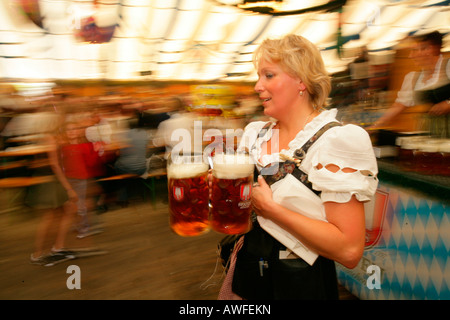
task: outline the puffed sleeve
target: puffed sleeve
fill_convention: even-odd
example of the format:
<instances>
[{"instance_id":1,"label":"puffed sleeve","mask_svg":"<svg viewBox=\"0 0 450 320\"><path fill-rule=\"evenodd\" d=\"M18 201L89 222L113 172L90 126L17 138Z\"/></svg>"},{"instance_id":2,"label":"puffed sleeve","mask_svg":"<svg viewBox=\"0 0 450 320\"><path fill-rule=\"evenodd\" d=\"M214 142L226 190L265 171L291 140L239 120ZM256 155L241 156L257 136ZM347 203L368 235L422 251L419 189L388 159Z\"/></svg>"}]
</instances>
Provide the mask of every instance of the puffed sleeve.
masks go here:
<instances>
[{"instance_id":1,"label":"puffed sleeve","mask_svg":"<svg viewBox=\"0 0 450 320\"><path fill-rule=\"evenodd\" d=\"M342 203L350 200L354 194L359 201L369 201L375 193L378 183L377 175L378 171L377 164L372 145L368 133L362 128L358 126L350 124L332 129L328 134L323 136L321 142L312 154L311 165L308 175L314 189L321 191L321 197L324 202L329 201ZM327 169L327 165L335 165L340 168L337 172L333 172ZM341 170L348 167L353 172L345 172Z\"/></svg>"}]
</instances>

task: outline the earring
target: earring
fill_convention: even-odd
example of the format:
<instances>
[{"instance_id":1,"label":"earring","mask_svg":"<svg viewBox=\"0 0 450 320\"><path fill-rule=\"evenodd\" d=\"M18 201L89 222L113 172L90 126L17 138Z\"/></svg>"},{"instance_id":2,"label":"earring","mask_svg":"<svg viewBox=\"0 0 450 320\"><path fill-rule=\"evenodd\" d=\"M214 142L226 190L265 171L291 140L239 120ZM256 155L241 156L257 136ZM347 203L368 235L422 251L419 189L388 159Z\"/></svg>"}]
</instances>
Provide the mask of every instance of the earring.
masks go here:
<instances>
[{"instance_id":1,"label":"earring","mask_svg":"<svg viewBox=\"0 0 450 320\"><path fill-rule=\"evenodd\" d=\"M302 90L299 92L301 97L302 95L303 97L303 90Z\"/></svg>"}]
</instances>

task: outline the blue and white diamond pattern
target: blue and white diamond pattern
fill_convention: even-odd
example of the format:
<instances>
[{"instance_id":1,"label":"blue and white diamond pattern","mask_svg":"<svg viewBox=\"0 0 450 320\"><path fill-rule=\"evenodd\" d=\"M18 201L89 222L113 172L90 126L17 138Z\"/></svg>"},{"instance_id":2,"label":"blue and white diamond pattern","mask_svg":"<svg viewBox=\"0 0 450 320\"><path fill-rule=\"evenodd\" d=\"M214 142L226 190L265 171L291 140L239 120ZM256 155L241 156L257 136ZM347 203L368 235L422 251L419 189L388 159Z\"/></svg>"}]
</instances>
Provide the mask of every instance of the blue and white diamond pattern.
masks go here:
<instances>
[{"instance_id":1,"label":"blue and white diamond pattern","mask_svg":"<svg viewBox=\"0 0 450 320\"><path fill-rule=\"evenodd\" d=\"M450 299L450 213L448 204L417 194L380 184L379 189L389 193L389 201L382 226L382 230L379 241L375 246L366 249L362 260L356 268L351 270L337 264L339 282L361 299L380 300L425 300ZM381 284L381 289L369 289L366 284L369 275L366 271L369 264L378 265L382 269Z\"/></svg>"}]
</instances>

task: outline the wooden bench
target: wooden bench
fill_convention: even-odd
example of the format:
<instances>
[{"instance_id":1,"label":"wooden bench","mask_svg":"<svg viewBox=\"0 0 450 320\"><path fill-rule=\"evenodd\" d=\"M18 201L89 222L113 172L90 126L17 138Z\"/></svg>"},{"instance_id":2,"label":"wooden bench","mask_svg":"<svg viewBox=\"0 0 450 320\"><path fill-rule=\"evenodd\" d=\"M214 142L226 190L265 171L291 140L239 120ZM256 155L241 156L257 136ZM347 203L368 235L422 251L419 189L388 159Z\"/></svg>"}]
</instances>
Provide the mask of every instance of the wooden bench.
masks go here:
<instances>
[{"instance_id":1,"label":"wooden bench","mask_svg":"<svg viewBox=\"0 0 450 320\"><path fill-rule=\"evenodd\" d=\"M23 192L26 189L19 189L22 188L26 188L33 185L51 182L54 180L54 176L50 175L50 176L25 177L9 177L0 179L0 189L6 190L7 193L5 195L7 199L9 208ZM9 189L13 189L18 190L20 192L12 191L7 190ZM14 193L11 195L10 193Z\"/></svg>"}]
</instances>

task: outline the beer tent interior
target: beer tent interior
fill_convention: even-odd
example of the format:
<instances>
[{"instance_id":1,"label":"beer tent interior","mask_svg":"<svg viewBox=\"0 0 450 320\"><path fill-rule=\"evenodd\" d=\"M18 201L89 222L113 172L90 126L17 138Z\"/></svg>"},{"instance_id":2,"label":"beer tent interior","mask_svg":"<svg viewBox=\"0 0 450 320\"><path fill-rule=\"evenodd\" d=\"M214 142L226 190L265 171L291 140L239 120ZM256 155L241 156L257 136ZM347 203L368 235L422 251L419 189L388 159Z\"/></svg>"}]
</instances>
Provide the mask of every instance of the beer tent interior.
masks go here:
<instances>
[{"instance_id":1,"label":"beer tent interior","mask_svg":"<svg viewBox=\"0 0 450 320\"><path fill-rule=\"evenodd\" d=\"M332 74L344 70L366 48L370 55L389 55L398 43L407 36L434 30L444 33L444 50L448 51L450 22L449 1L432 0L426 1L404 0L295 0L273 1L213 0L8 0L1 0L0 6L0 78L4 81L32 81L42 83L60 80L81 79L165 81L170 80L193 81L256 81L256 75L252 61L252 53L263 39L280 37L289 33L299 34L309 39L320 48L328 71Z\"/></svg>"}]
</instances>

